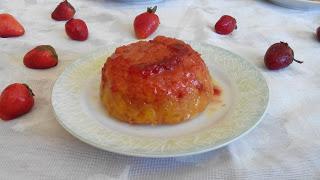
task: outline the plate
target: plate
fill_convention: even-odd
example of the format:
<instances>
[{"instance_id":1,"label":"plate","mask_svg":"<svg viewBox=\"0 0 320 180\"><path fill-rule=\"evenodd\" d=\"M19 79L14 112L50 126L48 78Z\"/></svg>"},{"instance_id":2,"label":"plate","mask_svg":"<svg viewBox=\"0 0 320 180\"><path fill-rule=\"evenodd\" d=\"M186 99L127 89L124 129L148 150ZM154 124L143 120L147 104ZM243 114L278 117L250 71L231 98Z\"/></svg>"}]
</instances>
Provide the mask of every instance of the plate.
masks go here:
<instances>
[{"instance_id":1,"label":"plate","mask_svg":"<svg viewBox=\"0 0 320 180\"><path fill-rule=\"evenodd\" d=\"M282 6L295 9L319 9L320 7L320 0L269 0L272 2L281 6Z\"/></svg>"},{"instance_id":2,"label":"plate","mask_svg":"<svg viewBox=\"0 0 320 180\"><path fill-rule=\"evenodd\" d=\"M267 107L269 94L267 83L261 73L250 63L235 54L221 48L210 45L198 43L190 43L193 48L199 52L207 65L211 75L218 83L223 90L221 102L212 104L207 107L205 111L198 116L186 122L175 125L144 126L138 125L130 125L116 120L109 116L101 104L99 97L100 73L106 58L112 54L117 46L109 46L78 60L66 68L57 80L53 88L52 99L52 104L59 123L70 133L84 142L101 149L125 155L144 157L170 157L190 155L210 151L224 146L237 139L251 130L259 123Z\"/></svg>"}]
</instances>

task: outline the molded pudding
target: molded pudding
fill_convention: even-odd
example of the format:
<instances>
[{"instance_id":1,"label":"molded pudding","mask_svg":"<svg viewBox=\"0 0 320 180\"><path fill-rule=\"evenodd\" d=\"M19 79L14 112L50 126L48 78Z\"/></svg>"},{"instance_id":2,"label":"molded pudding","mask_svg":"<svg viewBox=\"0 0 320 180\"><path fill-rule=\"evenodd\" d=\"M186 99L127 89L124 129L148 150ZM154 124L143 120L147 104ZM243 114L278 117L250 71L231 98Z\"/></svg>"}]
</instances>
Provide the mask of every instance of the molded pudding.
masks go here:
<instances>
[{"instance_id":1,"label":"molded pudding","mask_svg":"<svg viewBox=\"0 0 320 180\"><path fill-rule=\"evenodd\" d=\"M175 124L187 120L203 111L213 98L213 86L211 77L206 66L199 53L192 49L191 46L178 39L159 36L149 41L142 41L119 47L115 51L107 60L102 69L102 74L100 92L102 103L110 115L122 121L132 124Z\"/></svg>"}]
</instances>

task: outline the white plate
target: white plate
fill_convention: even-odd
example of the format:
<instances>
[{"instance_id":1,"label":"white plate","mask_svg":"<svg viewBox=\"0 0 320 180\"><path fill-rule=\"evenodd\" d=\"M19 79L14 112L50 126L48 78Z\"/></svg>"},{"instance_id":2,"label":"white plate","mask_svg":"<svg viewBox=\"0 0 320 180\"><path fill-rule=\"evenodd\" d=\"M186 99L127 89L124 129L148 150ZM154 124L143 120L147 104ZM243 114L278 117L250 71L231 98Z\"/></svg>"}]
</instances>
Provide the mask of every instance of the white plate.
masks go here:
<instances>
[{"instance_id":1,"label":"white plate","mask_svg":"<svg viewBox=\"0 0 320 180\"><path fill-rule=\"evenodd\" d=\"M268 101L268 86L263 76L254 66L235 54L220 48L214 46L196 43L191 43L192 47L202 54L202 57L206 63L211 74L219 83L223 90L223 102L213 105L209 105L203 113L195 118L186 122L180 124L167 126L147 126L131 125L117 121L108 115L101 105L99 97L100 72L105 60L114 51L115 46L109 47L78 60L67 68L61 75L56 82L53 89L52 102L59 123L68 131L73 135L81 140L98 148L117 153L128 155L144 157L169 157L195 154L212 150L226 145L253 129L261 119L267 107Z\"/></svg>"},{"instance_id":2,"label":"white plate","mask_svg":"<svg viewBox=\"0 0 320 180\"><path fill-rule=\"evenodd\" d=\"M272 2L281 6L282 6L295 9L319 9L320 7L320 2L319 0L315 1L309 0L269 0Z\"/></svg>"}]
</instances>

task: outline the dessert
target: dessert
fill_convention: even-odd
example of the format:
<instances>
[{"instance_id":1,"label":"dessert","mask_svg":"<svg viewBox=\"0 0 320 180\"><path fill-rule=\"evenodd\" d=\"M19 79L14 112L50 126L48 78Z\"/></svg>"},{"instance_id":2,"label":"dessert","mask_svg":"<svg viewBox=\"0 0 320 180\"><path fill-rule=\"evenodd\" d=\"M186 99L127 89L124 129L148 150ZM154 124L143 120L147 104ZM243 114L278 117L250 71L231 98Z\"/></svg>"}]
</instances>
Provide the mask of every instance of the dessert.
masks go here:
<instances>
[{"instance_id":1,"label":"dessert","mask_svg":"<svg viewBox=\"0 0 320 180\"><path fill-rule=\"evenodd\" d=\"M191 46L179 40L162 36L158 36L151 41L142 41L119 47L115 51L107 60L102 69L100 93L102 103L110 115L122 121L132 124L175 124L187 120L203 111L211 100L213 96L213 86L211 78L207 68L199 53L192 49Z\"/></svg>"}]
</instances>

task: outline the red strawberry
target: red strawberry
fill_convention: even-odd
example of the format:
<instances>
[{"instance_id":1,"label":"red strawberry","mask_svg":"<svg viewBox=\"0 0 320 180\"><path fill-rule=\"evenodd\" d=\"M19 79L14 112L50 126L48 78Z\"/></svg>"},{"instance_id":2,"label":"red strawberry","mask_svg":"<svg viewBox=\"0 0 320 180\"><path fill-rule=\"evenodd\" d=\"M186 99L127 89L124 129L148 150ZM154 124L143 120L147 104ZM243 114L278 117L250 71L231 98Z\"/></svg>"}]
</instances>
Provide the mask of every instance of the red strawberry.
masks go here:
<instances>
[{"instance_id":1,"label":"red strawberry","mask_svg":"<svg viewBox=\"0 0 320 180\"><path fill-rule=\"evenodd\" d=\"M284 42L279 42L281 43L276 43L269 47L265 55L264 60L266 67L271 70L276 70L281 69L287 67L294 61L300 64L304 62L294 59L294 52L288 44Z\"/></svg>"},{"instance_id":2,"label":"red strawberry","mask_svg":"<svg viewBox=\"0 0 320 180\"><path fill-rule=\"evenodd\" d=\"M146 38L156 31L160 23L159 18L155 13L157 8L157 6L156 6L152 8L147 8L147 12L145 12L137 16L134 21L134 28L136 36L138 39L142 39Z\"/></svg>"},{"instance_id":3,"label":"red strawberry","mask_svg":"<svg viewBox=\"0 0 320 180\"><path fill-rule=\"evenodd\" d=\"M65 25L65 29L67 34L70 38L74 40L83 41L87 39L88 37L88 29L85 22L83 20L79 19L70 19Z\"/></svg>"},{"instance_id":4,"label":"red strawberry","mask_svg":"<svg viewBox=\"0 0 320 180\"><path fill-rule=\"evenodd\" d=\"M227 15L222 16L220 19L219 19L215 25L215 30L218 34L225 35L230 34L235 29L237 29L236 20L236 19L231 16Z\"/></svg>"},{"instance_id":5,"label":"red strawberry","mask_svg":"<svg viewBox=\"0 0 320 180\"><path fill-rule=\"evenodd\" d=\"M5 13L4 14L0 14L0 37L6 38L7 37L14 37L23 35L25 32L24 28L23 27L12 15Z\"/></svg>"},{"instance_id":6,"label":"red strawberry","mask_svg":"<svg viewBox=\"0 0 320 180\"><path fill-rule=\"evenodd\" d=\"M40 45L29 51L24 57L23 61L24 65L30 68L35 69L45 69L53 67L57 65L58 61L58 57L55 50L52 46L48 45Z\"/></svg>"},{"instance_id":7,"label":"red strawberry","mask_svg":"<svg viewBox=\"0 0 320 180\"><path fill-rule=\"evenodd\" d=\"M52 19L54 19L58 21L62 21L72 19L76 11L75 10L73 6L66 0L65 0L59 4L52 13L51 15Z\"/></svg>"},{"instance_id":8,"label":"red strawberry","mask_svg":"<svg viewBox=\"0 0 320 180\"><path fill-rule=\"evenodd\" d=\"M14 83L6 87L2 92L0 96L0 118L4 120L10 120L25 114L30 111L34 104L34 100L32 90L25 84L18 83Z\"/></svg>"}]
</instances>

